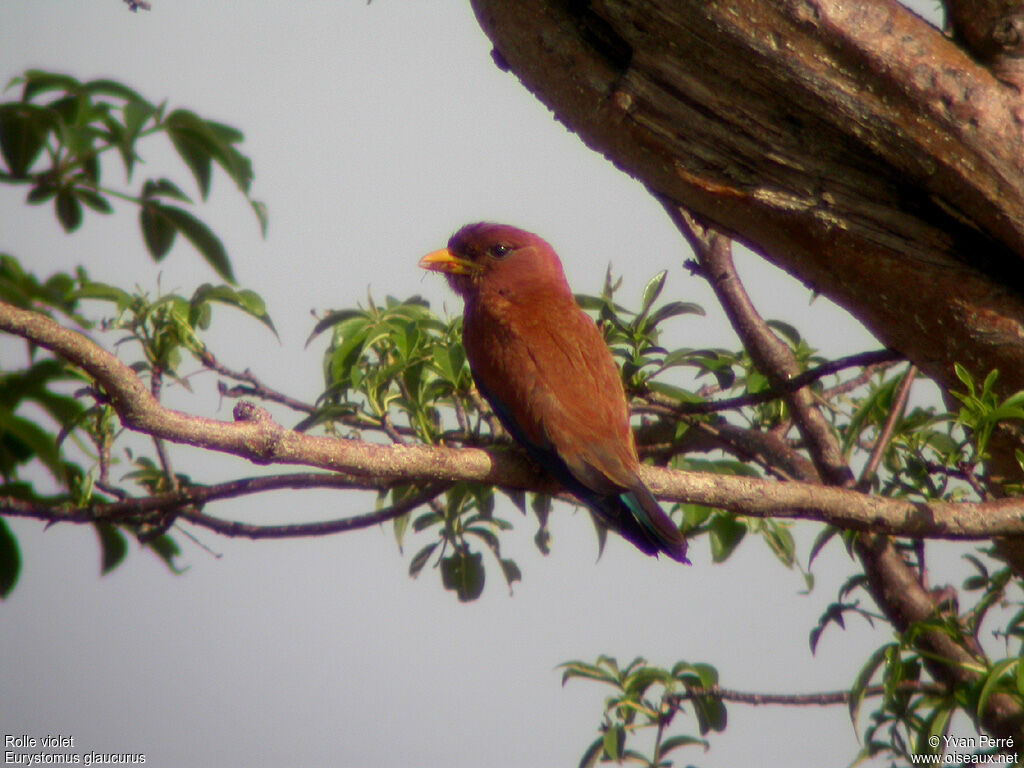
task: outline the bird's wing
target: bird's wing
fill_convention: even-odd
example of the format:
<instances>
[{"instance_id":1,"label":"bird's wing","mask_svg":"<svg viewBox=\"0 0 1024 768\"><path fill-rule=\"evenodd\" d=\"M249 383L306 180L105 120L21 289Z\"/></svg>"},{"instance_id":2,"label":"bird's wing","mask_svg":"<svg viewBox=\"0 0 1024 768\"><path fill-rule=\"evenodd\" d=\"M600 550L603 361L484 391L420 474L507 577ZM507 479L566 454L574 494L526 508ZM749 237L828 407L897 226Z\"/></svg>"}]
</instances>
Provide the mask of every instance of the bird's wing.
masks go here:
<instances>
[{"instance_id":1,"label":"bird's wing","mask_svg":"<svg viewBox=\"0 0 1024 768\"><path fill-rule=\"evenodd\" d=\"M628 410L617 368L594 322L572 302L553 302L538 308L510 307L500 316L477 317L467 329L466 345L478 383L514 436L537 450L552 449L580 483L602 495L633 487L637 481L637 460L628 418Z\"/></svg>"}]
</instances>

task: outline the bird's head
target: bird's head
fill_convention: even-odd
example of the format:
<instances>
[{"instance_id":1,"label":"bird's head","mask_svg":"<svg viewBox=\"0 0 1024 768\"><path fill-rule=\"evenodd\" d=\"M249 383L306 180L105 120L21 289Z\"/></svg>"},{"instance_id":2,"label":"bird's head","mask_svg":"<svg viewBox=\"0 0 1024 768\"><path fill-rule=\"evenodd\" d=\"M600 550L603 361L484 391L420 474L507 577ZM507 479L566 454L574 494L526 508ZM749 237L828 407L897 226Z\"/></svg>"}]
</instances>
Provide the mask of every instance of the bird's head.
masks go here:
<instances>
[{"instance_id":1,"label":"bird's head","mask_svg":"<svg viewBox=\"0 0 1024 768\"><path fill-rule=\"evenodd\" d=\"M418 265L425 269L444 273L453 289L467 300L473 299L483 291L493 291L510 298L537 292L554 292L571 296L559 259L549 244L537 235L506 225L487 223L478 223L465 226L450 238L447 248L432 252L421 259Z\"/></svg>"}]
</instances>

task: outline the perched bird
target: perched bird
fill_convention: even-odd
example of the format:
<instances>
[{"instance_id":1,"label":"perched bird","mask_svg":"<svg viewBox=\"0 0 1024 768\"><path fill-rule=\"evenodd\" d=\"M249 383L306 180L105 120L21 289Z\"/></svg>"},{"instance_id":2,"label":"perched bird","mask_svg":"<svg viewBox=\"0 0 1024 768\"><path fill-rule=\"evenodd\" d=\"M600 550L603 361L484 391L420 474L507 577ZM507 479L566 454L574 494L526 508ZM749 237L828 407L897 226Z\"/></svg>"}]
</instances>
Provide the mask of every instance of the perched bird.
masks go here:
<instances>
[{"instance_id":1,"label":"perched bird","mask_svg":"<svg viewBox=\"0 0 1024 768\"><path fill-rule=\"evenodd\" d=\"M686 563L686 540L641 480L627 402L616 364L596 325L578 306L569 288L560 261L549 244L536 235L505 225L478 223L465 226L450 238L447 248L430 253L419 261L421 268L444 273L452 288L464 299L463 343L476 385L507 430L530 455L606 524L648 555L664 554Z\"/></svg>"}]
</instances>

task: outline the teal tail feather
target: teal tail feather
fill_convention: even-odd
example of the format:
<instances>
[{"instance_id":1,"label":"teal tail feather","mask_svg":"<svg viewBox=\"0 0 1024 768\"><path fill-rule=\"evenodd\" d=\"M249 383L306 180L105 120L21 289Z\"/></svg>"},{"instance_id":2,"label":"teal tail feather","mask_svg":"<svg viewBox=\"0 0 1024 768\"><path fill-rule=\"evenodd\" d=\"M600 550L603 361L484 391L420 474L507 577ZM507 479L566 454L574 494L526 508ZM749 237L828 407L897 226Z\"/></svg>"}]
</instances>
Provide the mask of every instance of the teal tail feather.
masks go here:
<instances>
[{"instance_id":1,"label":"teal tail feather","mask_svg":"<svg viewBox=\"0 0 1024 768\"><path fill-rule=\"evenodd\" d=\"M629 491L621 494L617 497L628 511L628 515L620 515L620 532L642 550L650 554L664 553L673 559L685 564L691 563L686 557L687 543L679 530L647 488L642 484Z\"/></svg>"}]
</instances>

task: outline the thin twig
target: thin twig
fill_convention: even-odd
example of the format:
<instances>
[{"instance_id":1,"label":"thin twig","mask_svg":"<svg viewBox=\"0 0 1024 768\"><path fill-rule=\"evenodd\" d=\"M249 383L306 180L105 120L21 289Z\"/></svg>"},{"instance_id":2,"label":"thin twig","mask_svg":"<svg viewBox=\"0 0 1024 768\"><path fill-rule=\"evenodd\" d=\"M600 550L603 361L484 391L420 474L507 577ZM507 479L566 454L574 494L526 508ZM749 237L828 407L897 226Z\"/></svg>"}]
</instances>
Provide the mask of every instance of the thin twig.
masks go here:
<instances>
[{"instance_id":1,"label":"thin twig","mask_svg":"<svg viewBox=\"0 0 1024 768\"><path fill-rule=\"evenodd\" d=\"M256 539L274 539L328 535L370 527L398 517L419 506L432 501L447 488L449 484L431 484L420 492L379 510L361 515L320 522L280 525L258 525L216 518L197 511L189 511L182 514L181 518L226 536Z\"/></svg>"},{"instance_id":2,"label":"thin twig","mask_svg":"<svg viewBox=\"0 0 1024 768\"><path fill-rule=\"evenodd\" d=\"M163 440L157 436L152 436L153 441L162 471L169 488L173 491L178 489L178 482L171 463L170 458ZM152 396L157 403L161 403L163 377L160 370L154 365L151 375L151 384L150 388Z\"/></svg>"},{"instance_id":3,"label":"thin twig","mask_svg":"<svg viewBox=\"0 0 1024 768\"><path fill-rule=\"evenodd\" d=\"M218 361L213 354L204 349L199 359L201 363L207 368L227 377L246 384L229 388L221 382L217 387L222 396L235 398L245 396L257 397L262 400L276 402L301 413L312 414L316 412L316 407L291 397L269 387L253 374L249 368L239 372L229 368Z\"/></svg>"},{"instance_id":4,"label":"thin twig","mask_svg":"<svg viewBox=\"0 0 1024 768\"><path fill-rule=\"evenodd\" d=\"M806 371L792 378L778 383L768 390L718 400L702 402L680 402L670 397L653 391L643 393L643 399L663 407L669 412L676 414L699 414L716 412L765 403L784 397L824 377L850 367L872 366L883 363L895 362L904 358L898 352L883 349L860 353L833 360ZM835 393L839 390L838 386L826 392Z\"/></svg>"},{"instance_id":5,"label":"thin twig","mask_svg":"<svg viewBox=\"0 0 1024 768\"><path fill-rule=\"evenodd\" d=\"M832 387L823 390L820 395L824 400L829 401L839 395L854 391L865 384L878 373L886 370L897 364L903 357L895 353L897 357L889 361L866 365L861 373Z\"/></svg>"},{"instance_id":6,"label":"thin twig","mask_svg":"<svg viewBox=\"0 0 1024 768\"><path fill-rule=\"evenodd\" d=\"M897 423L904 413L911 389L918 370L915 364L910 364L904 375L883 426L876 440L868 461L865 465L857 484L857 488L862 491L866 491L870 488L878 468L886 451Z\"/></svg>"},{"instance_id":7,"label":"thin twig","mask_svg":"<svg viewBox=\"0 0 1024 768\"><path fill-rule=\"evenodd\" d=\"M343 473L293 473L289 474L243 478L208 486L195 485L148 496L124 498L118 501L75 508L65 508L0 496L0 513L23 517L79 523L89 523L103 520L114 522L134 521L158 513L163 514L179 510L191 505L200 506L209 502L276 490L320 488L379 490L382 486L379 478Z\"/></svg>"},{"instance_id":8,"label":"thin twig","mask_svg":"<svg viewBox=\"0 0 1024 768\"><path fill-rule=\"evenodd\" d=\"M700 272L709 283L730 322L758 370L765 375L774 389L785 391L785 383L801 374L792 351L775 333L757 311L738 276L732 259L730 239L715 228L699 221L688 212L666 199L662 200L665 209L693 249L701 268ZM785 401L804 440L811 458L823 480L832 485L847 487L853 484L853 475L843 457L838 441L817 405L809 388L804 387L785 394Z\"/></svg>"}]
</instances>

